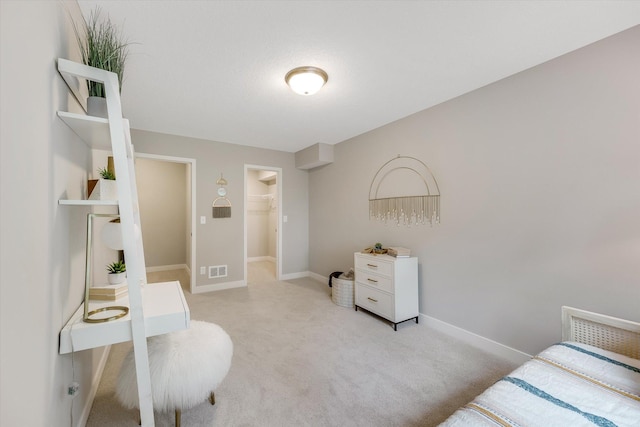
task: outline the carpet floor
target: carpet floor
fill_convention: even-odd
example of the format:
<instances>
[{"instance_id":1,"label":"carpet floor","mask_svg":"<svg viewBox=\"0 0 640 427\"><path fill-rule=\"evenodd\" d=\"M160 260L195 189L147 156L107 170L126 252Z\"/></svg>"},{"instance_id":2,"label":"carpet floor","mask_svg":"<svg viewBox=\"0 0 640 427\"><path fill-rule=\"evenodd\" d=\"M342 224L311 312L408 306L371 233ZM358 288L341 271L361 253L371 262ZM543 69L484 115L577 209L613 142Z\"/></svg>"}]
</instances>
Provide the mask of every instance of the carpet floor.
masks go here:
<instances>
[{"instance_id":1,"label":"carpet floor","mask_svg":"<svg viewBox=\"0 0 640 427\"><path fill-rule=\"evenodd\" d=\"M514 365L424 326L409 322L398 325L397 333L386 321L368 313L338 306L331 301L329 286L311 279L305 278L288 281L251 282L248 287L194 295L184 291L193 318L216 323L228 332L234 342L234 354L230 372L216 391L216 404L203 403L182 413L182 427L214 426L435 426L490 385L513 369ZM137 426L137 411L123 409L114 397L115 382L123 358L132 343L113 344L88 421L87 426ZM156 426L173 426L173 414L155 413Z\"/></svg>"}]
</instances>

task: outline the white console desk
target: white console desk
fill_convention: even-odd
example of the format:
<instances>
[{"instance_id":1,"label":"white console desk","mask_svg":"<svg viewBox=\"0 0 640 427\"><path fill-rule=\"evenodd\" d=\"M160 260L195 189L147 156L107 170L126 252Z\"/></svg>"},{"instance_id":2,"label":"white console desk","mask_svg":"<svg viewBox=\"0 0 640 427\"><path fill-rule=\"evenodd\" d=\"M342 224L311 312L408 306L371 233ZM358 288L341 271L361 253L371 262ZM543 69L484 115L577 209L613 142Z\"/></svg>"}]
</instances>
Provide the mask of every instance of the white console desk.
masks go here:
<instances>
[{"instance_id":1,"label":"white console desk","mask_svg":"<svg viewBox=\"0 0 640 427\"><path fill-rule=\"evenodd\" d=\"M142 288L143 302L143 308L146 336L148 337L188 328L190 321L190 312L179 282L168 282L147 284ZM129 314L119 319L102 323L89 323L83 322L84 304L82 304L67 323L60 333L60 342L59 353L63 354L132 340L131 318ZM108 306L129 306L128 295L115 301L90 301L90 306L92 310Z\"/></svg>"}]
</instances>

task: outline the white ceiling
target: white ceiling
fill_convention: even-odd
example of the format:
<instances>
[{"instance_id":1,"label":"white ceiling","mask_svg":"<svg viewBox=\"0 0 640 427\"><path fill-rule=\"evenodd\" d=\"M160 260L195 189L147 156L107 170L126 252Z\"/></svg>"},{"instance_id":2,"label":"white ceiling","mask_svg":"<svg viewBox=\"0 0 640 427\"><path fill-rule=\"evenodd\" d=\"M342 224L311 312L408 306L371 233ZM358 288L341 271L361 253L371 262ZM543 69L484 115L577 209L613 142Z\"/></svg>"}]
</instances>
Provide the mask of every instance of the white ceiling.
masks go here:
<instances>
[{"instance_id":1,"label":"white ceiling","mask_svg":"<svg viewBox=\"0 0 640 427\"><path fill-rule=\"evenodd\" d=\"M640 1L231 1L108 1L78 0L85 17L97 4L133 43L122 90L123 111L133 128L231 143L294 152L319 142L334 144L478 88L628 28L640 24ZM329 81L319 93L309 98L292 93L283 80L288 70L301 65L321 66L329 75Z\"/></svg>"}]
</instances>

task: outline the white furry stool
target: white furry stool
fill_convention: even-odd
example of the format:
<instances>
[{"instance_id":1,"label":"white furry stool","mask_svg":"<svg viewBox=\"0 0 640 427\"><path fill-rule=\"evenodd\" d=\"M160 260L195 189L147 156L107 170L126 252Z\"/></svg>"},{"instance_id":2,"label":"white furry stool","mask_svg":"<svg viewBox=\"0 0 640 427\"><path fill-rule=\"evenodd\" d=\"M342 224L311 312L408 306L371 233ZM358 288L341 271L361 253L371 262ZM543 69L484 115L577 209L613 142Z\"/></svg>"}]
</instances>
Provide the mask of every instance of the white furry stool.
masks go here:
<instances>
[{"instance_id":1,"label":"white furry stool","mask_svg":"<svg viewBox=\"0 0 640 427\"><path fill-rule=\"evenodd\" d=\"M191 320L189 329L147 338L153 402L154 409L162 412L175 411L176 427L180 426L180 412L193 407L209 398L211 405L215 404L214 391L226 376L230 368L233 351L233 344L228 334L218 325L206 322ZM128 409L139 408L138 394L133 349L125 357L119 375L116 390L116 398Z\"/></svg>"}]
</instances>

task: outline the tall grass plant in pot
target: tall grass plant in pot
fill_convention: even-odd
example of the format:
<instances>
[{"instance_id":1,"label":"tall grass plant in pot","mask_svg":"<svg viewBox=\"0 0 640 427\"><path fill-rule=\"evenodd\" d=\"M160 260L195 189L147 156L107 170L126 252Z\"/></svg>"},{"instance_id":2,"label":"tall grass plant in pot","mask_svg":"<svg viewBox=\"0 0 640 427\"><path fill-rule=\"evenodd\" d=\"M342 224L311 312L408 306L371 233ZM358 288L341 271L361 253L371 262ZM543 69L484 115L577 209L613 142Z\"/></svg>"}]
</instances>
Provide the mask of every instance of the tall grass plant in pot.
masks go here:
<instances>
[{"instance_id":1,"label":"tall grass plant in pot","mask_svg":"<svg viewBox=\"0 0 640 427\"><path fill-rule=\"evenodd\" d=\"M91 12L88 20L84 19L80 26L74 24L74 29L81 53L83 63L87 65L116 73L118 78L121 90L128 52L129 42L123 38L122 32L107 18L100 17L102 10L98 7ZM107 118L107 113L104 85L98 82L87 80L89 95L87 102L87 114Z\"/></svg>"}]
</instances>

